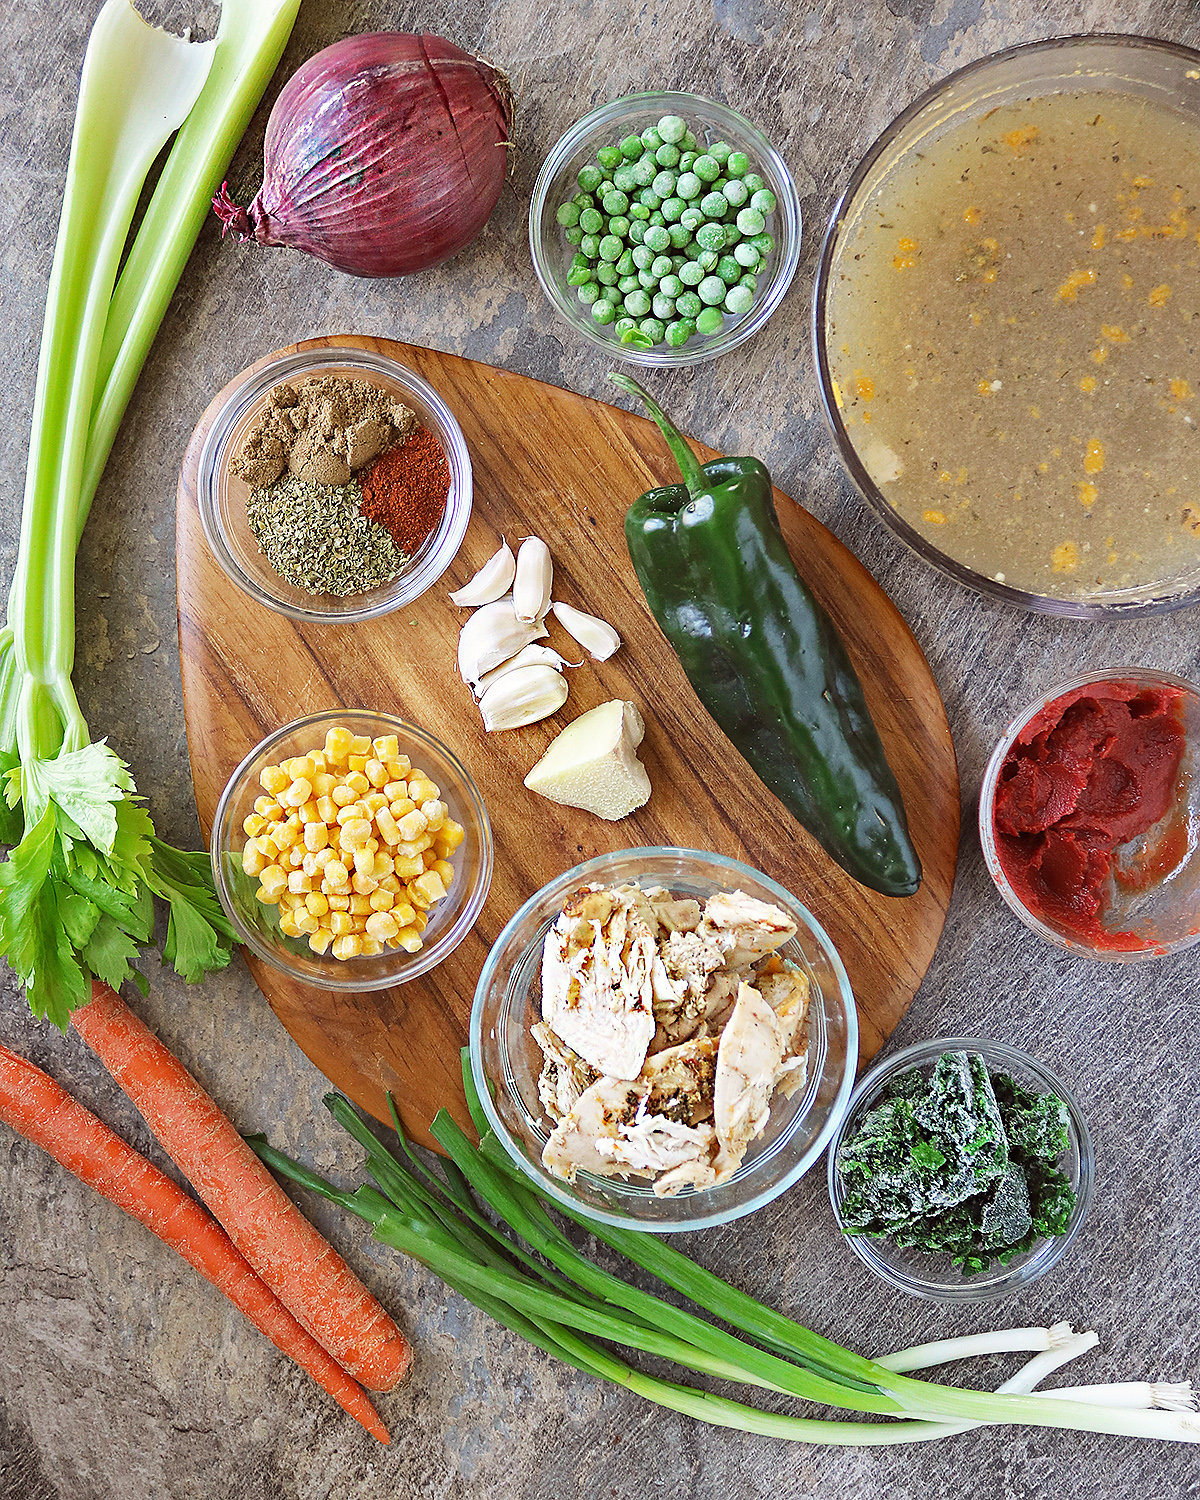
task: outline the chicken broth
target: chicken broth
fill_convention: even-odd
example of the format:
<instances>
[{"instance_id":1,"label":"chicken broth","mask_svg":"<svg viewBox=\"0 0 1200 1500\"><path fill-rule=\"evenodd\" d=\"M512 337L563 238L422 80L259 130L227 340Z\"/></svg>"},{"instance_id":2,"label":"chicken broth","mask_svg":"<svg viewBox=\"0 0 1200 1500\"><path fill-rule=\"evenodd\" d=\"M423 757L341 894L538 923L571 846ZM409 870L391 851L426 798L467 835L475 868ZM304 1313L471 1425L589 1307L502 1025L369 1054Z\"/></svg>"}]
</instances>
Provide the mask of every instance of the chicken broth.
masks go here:
<instances>
[{"instance_id":1,"label":"chicken broth","mask_svg":"<svg viewBox=\"0 0 1200 1500\"><path fill-rule=\"evenodd\" d=\"M1081 91L1025 101L955 125L905 158L870 195L843 229L829 285L827 343L840 415L859 457L886 499L912 528L955 561L1019 590L1067 599L1176 585L1200 572L1200 468L1196 426L1200 397L1200 126L1165 108L1131 96Z\"/></svg>"}]
</instances>

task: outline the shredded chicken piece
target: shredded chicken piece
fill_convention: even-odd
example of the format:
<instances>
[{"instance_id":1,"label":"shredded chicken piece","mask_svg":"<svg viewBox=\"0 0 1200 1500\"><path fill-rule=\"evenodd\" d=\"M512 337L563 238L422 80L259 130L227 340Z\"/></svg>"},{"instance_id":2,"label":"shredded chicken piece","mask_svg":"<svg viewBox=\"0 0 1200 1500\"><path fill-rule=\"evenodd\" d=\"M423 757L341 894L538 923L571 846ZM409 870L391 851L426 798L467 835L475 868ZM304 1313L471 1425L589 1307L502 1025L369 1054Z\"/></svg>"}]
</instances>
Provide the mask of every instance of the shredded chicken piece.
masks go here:
<instances>
[{"instance_id":1,"label":"shredded chicken piece","mask_svg":"<svg viewBox=\"0 0 1200 1500\"><path fill-rule=\"evenodd\" d=\"M716 1165L719 1179L732 1174L737 1169L751 1140L766 1126L775 1078L786 1054L786 1041L774 1011L758 990L743 981L732 1015L720 1038L714 1093L714 1117L720 1148Z\"/></svg>"},{"instance_id":2,"label":"shredded chicken piece","mask_svg":"<svg viewBox=\"0 0 1200 1500\"><path fill-rule=\"evenodd\" d=\"M531 1027L531 1033L543 1052L544 1062L538 1081L539 1098L548 1115L556 1121L568 1114L581 1093L601 1076L596 1070L562 1041L545 1022L538 1022Z\"/></svg>"}]
</instances>

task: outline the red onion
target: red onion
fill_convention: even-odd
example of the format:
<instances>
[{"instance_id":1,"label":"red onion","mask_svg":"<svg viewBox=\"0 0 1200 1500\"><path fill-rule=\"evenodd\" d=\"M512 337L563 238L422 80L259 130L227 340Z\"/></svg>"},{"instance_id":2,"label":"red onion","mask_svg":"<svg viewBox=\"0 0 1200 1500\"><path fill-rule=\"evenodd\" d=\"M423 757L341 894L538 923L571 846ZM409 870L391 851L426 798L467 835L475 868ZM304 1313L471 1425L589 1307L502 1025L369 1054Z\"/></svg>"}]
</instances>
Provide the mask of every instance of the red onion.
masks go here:
<instances>
[{"instance_id":1,"label":"red onion","mask_svg":"<svg viewBox=\"0 0 1200 1500\"><path fill-rule=\"evenodd\" d=\"M509 83L502 73L436 35L377 32L352 36L311 57L288 81L271 112L266 132L264 183L248 211L232 203L224 186L212 205L227 229L263 245L291 245L358 276L395 276L427 269L455 254L475 239L496 206L506 173L512 113Z\"/></svg>"}]
</instances>

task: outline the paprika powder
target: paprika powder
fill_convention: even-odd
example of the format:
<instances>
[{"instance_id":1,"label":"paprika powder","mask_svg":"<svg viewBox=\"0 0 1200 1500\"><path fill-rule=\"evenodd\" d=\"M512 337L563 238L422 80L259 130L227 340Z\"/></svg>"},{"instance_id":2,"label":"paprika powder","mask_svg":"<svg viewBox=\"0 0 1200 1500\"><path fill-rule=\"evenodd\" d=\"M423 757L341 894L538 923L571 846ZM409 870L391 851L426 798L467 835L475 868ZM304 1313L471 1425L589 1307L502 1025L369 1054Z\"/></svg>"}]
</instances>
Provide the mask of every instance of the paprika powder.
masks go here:
<instances>
[{"instance_id":1,"label":"paprika powder","mask_svg":"<svg viewBox=\"0 0 1200 1500\"><path fill-rule=\"evenodd\" d=\"M414 556L442 516L450 486L449 464L441 444L429 429L419 426L408 440L385 451L361 476L362 499L360 509L363 514L384 526L391 534L398 549L408 557Z\"/></svg>"}]
</instances>

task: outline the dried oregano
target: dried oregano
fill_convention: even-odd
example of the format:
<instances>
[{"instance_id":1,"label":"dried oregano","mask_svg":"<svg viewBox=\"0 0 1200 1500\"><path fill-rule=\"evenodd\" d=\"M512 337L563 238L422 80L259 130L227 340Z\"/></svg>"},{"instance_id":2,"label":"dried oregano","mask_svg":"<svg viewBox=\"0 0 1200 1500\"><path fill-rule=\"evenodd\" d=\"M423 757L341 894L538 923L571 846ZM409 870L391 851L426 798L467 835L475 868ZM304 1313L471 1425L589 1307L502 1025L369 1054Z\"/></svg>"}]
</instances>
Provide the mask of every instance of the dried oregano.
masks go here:
<instances>
[{"instance_id":1,"label":"dried oregano","mask_svg":"<svg viewBox=\"0 0 1200 1500\"><path fill-rule=\"evenodd\" d=\"M290 584L313 594L351 595L374 589L394 578L408 560L398 549L386 528L360 513L361 489L357 481L331 487L287 475L270 486L253 490L245 507L248 523L270 565Z\"/></svg>"}]
</instances>

